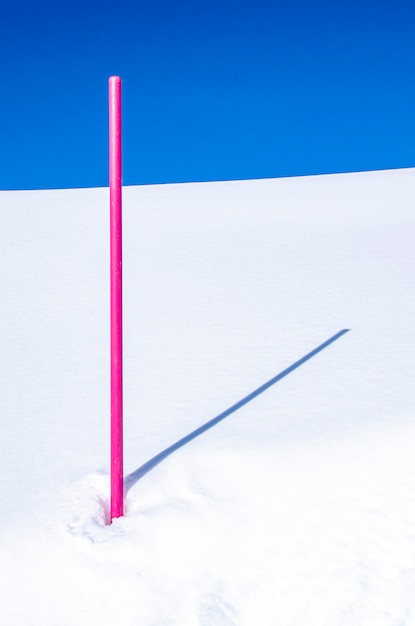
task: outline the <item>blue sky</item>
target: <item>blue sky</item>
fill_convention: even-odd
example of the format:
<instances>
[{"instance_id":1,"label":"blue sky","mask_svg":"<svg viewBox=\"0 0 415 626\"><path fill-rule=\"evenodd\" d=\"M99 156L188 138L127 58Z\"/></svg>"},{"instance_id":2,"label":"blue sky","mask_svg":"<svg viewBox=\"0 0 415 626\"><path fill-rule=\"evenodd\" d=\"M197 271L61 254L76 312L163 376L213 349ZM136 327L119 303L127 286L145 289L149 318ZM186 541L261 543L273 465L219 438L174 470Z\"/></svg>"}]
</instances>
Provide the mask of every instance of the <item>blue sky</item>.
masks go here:
<instances>
[{"instance_id":1,"label":"blue sky","mask_svg":"<svg viewBox=\"0 0 415 626\"><path fill-rule=\"evenodd\" d=\"M415 2L394 0L300 1L191 1L141 0L46 2L23 2L2 5L0 48L2 63L0 110L0 189L23 189L104 186L108 185L107 78L115 73L123 78L124 185L136 184L259 178L407 167L415 166Z\"/></svg>"}]
</instances>

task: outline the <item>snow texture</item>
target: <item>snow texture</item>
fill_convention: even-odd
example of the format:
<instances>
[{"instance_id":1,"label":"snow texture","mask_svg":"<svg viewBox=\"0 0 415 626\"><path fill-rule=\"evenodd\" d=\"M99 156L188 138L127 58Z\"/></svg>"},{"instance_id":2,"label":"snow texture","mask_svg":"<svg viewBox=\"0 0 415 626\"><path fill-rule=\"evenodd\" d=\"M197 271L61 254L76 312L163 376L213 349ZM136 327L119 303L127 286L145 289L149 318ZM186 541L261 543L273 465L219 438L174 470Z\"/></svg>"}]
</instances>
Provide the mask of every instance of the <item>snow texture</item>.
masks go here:
<instances>
[{"instance_id":1,"label":"snow texture","mask_svg":"<svg viewBox=\"0 0 415 626\"><path fill-rule=\"evenodd\" d=\"M0 603L3 623L9 626L253 626L415 626L415 436L413 372L415 360L415 245L415 169L271 180L132 187L124 189L124 297L126 514L109 526L109 300L108 189L0 192L0 340L1 344L0 497Z\"/></svg>"}]
</instances>

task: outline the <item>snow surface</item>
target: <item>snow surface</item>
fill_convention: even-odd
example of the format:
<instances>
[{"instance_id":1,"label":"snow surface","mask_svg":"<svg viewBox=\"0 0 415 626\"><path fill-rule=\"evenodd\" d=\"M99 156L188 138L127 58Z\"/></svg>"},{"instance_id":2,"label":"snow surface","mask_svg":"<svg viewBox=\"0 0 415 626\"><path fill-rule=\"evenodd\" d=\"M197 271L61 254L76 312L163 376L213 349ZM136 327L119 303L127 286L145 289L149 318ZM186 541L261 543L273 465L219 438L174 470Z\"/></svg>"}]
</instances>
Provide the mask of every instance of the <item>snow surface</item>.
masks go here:
<instances>
[{"instance_id":1,"label":"snow surface","mask_svg":"<svg viewBox=\"0 0 415 626\"><path fill-rule=\"evenodd\" d=\"M407 626L415 624L415 437L413 372L415 360L415 245L415 169L273 180L134 187L124 189L125 472L127 476L126 515L108 526L109 418L108 191L104 189L0 192L0 340L1 349L0 494L0 601L2 622L8 626L151 626ZM158 455L274 378L276 382L209 428L160 459ZM350 330L278 380L278 375L345 328Z\"/></svg>"}]
</instances>

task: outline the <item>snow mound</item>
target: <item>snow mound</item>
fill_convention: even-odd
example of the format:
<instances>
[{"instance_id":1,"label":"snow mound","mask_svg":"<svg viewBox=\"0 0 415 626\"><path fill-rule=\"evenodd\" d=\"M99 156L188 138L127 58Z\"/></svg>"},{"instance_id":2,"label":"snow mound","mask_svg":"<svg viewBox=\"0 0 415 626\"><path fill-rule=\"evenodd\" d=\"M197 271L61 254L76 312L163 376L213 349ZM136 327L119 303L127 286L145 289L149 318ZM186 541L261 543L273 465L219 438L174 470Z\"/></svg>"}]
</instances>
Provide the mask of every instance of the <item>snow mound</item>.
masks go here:
<instances>
[{"instance_id":1,"label":"snow mound","mask_svg":"<svg viewBox=\"0 0 415 626\"><path fill-rule=\"evenodd\" d=\"M0 587L3 622L10 626L82 626L120 624L127 626L299 626L409 626L415 623L415 438L413 372L415 354L413 269L415 265L414 169L291 179L125 188L124 193L125 516L109 525L108 193L104 189L0 193L0 320L2 407L0 426L0 551ZM334 342L326 342L343 328L352 329Z\"/></svg>"}]
</instances>

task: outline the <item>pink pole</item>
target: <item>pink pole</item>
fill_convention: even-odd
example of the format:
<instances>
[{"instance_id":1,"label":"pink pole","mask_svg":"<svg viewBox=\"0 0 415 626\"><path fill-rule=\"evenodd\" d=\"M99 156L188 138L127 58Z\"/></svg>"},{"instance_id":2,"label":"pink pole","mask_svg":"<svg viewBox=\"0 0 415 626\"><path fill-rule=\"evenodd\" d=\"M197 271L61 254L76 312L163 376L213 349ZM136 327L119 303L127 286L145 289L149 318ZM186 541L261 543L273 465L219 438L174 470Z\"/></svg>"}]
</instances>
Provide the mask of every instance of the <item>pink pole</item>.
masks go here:
<instances>
[{"instance_id":1,"label":"pink pole","mask_svg":"<svg viewBox=\"0 0 415 626\"><path fill-rule=\"evenodd\" d=\"M122 139L121 116L121 78L113 75L109 80L109 167L110 201L110 303L111 313L110 317L111 335L111 491L110 520L123 516L123 501L124 497L123 482L123 371L122 318Z\"/></svg>"}]
</instances>

